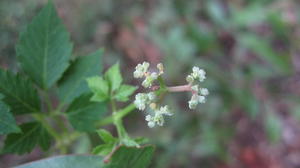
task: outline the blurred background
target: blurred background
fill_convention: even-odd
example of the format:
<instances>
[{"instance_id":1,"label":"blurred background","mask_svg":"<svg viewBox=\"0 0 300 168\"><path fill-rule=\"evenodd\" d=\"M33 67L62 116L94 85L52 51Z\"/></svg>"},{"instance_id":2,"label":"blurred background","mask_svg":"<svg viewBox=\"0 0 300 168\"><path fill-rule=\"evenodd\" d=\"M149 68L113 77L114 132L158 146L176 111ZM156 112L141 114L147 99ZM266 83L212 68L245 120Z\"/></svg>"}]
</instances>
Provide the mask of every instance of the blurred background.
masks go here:
<instances>
[{"instance_id":1,"label":"blurred background","mask_svg":"<svg viewBox=\"0 0 300 168\"><path fill-rule=\"evenodd\" d=\"M176 114L168 119L164 127L149 129L144 120L144 114L137 111L129 115L126 119L125 124L132 136L144 136L157 146L156 151L151 167L157 168L300 168L300 44L300 5L298 0L147 0L71 0L54 0L58 12L71 34L74 45L74 57L86 54L104 46L106 51L103 60L106 69L117 61L121 62L122 72L127 83L138 85L139 81L133 79L132 73L136 64L144 61L148 61L154 64L161 62L165 65L166 73L165 78L170 85L176 85L185 84L185 76L190 73L193 66L199 66L207 71L207 80L203 83L203 87L207 87L211 93L206 103L199 106L196 111L189 110L187 103L191 95L187 93L180 93L172 94L165 99L165 103L170 105ZM15 45L17 41L19 32L28 24L46 2L46 0L0 0L0 67L16 69ZM49 156L37 149L28 155L21 156L11 155L0 156L0 167L7 167ZM86 137L94 135L85 135L76 143L70 153L89 153L94 142ZM112 127L106 128L115 131Z\"/></svg>"}]
</instances>

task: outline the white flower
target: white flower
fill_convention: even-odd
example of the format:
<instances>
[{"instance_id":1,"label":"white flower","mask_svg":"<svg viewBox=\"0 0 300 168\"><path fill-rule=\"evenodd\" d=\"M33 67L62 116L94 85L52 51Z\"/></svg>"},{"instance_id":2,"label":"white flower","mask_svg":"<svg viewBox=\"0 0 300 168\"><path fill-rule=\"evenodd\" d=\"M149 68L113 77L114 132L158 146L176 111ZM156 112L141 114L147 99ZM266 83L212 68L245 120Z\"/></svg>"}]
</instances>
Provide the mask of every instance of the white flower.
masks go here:
<instances>
[{"instance_id":1,"label":"white flower","mask_svg":"<svg viewBox=\"0 0 300 168\"><path fill-rule=\"evenodd\" d=\"M134 103L139 110L144 110L146 108L146 104L148 100L148 98L147 94L143 93L139 93L135 96L135 100Z\"/></svg>"},{"instance_id":2,"label":"white flower","mask_svg":"<svg viewBox=\"0 0 300 168\"><path fill-rule=\"evenodd\" d=\"M205 77L206 78L205 74L206 76L206 72L202 69L201 69L198 67L193 67L193 70L192 68L193 72L191 74L191 76L195 79L199 79L200 82L204 81Z\"/></svg>"},{"instance_id":3,"label":"white flower","mask_svg":"<svg viewBox=\"0 0 300 168\"><path fill-rule=\"evenodd\" d=\"M188 102L190 110L191 109L195 109L196 107L199 103L205 103L206 101L206 100L205 96L201 96L196 94L193 94L189 102Z\"/></svg>"},{"instance_id":4,"label":"white flower","mask_svg":"<svg viewBox=\"0 0 300 168\"><path fill-rule=\"evenodd\" d=\"M158 74L155 72L151 73L150 75L146 76L145 80L142 82L142 87L143 85L146 89L147 88L151 87L153 82L158 78Z\"/></svg>"},{"instance_id":5,"label":"white flower","mask_svg":"<svg viewBox=\"0 0 300 168\"><path fill-rule=\"evenodd\" d=\"M158 63L160 64L157 64L157 68L159 71L159 75L163 74L164 72L164 67L162 63Z\"/></svg>"},{"instance_id":6,"label":"white flower","mask_svg":"<svg viewBox=\"0 0 300 168\"><path fill-rule=\"evenodd\" d=\"M145 118L146 121L151 121L152 120L152 116L151 115L147 115Z\"/></svg>"},{"instance_id":7,"label":"white flower","mask_svg":"<svg viewBox=\"0 0 300 168\"><path fill-rule=\"evenodd\" d=\"M164 105L166 106L160 107L159 111L155 112L160 114L162 115L165 115L172 116L173 114L169 109L168 105Z\"/></svg>"},{"instance_id":8,"label":"white flower","mask_svg":"<svg viewBox=\"0 0 300 168\"><path fill-rule=\"evenodd\" d=\"M194 79L192 75L188 75L186 78L186 81L189 83L193 83L194 81Z\"/></svg>"},{"instance_id":9,"label":"white flower","mask_svg":"<svg viewBox=\"0 0 300 168\"><path fill-rule=\"evenodd\" d=\"M148 125L147 123L148 127L153 128L155 125L154 119L151 115L147 115L145 118L146 121L148 121Z\"/></svg>"},{"instance_id":10,"label":"white flower","mask_svg":"<svg viewBox=\"0 0 300 168\"><path fill-rule=\"evenodd\" d=\"M191 87L192 90L198 93L199 89L199 86L197 85L195 85Z\"/></svg>"},{"instance_id":11,"label":"white flower","mask_svg":"<svg viewBox=\"0 0 300 168\"><path fill-rule=\"evenodd\" d=\"M135 69L136 69L133 74L134 76L134 78L142 78L148 70L148 69L150 65L148 62L143 62L143 64L138 64Z\"/></svg>"},{"instance_id":12,"label":"white flower","mask_svg":"<svg viewBox=\"0 0 300 168\"><path fill-rule=\"evenodd\" d=\"M151 92L147 93L139 93L135 96L135 100L134 103L139 110L143 110L145 109L147 104L154 104L155 106L155 103L151 103L156 99L156 96L154 92Z\"/></svg>"},{"instance_id":13,"label":"white flower","mask_svg":"<svg viewBox=\"0 0 300 168\"><path fill-rule=\"evenodd\" d=\"M189 102L188 102L190 110L191 109L195 109L199 102L198 99L198 95L195 94L193 95L192 96Z\"/></svg>"},{"instance_id":14,"label":"white flower","mask_svg":"<svg viewBox=\"0 0 300 168\"><path fill-rule=\"evenodd\" d=\"M146 122L147 120L148 122L148 126L151 128L155 126L156 125L163 126L164 122L164 115L166 115L170 116L174 114L169 111L169 107L166 105L162 107L161 107L158 109L154 111L154 116L148 115L145 117Z\"/></svg>"},{"instance_id":15,"label":"white flower","mask_svg":"<svg viewBox=\"0 0 300 168\"><path fill-rule=\"evenodd\" d=\"M206 101L205 97L203 96L198 96L198 102L201 103L205 103Z\"/></svg>"},{"instance_id":16,"label":"white flower","mask_svg":"<svg viewBox=\"0 0 300 168\"><path fill-rule=\"evenodd\" d=\"M156 94L153 92L149 92L147 95L149 100L152 101L156 99Z\"/></svg>"},{"instance_id":17,"label":"white flower","mask_svg":"<svg viewBox=\"0 0 300 168\"><path fill-rule=\"evenodd\" d=\"M200 90L200 94L204 96L210 95L209 94L209 92L207 88L201 88Z\"/></svg>"},{"instance_id":18,"label":"white flower","mask_svg":"<svg viewBox=\"0 0 300 168\"><path fill-rule=\"evenodd\" d=\"M164 118L162 114L158 113L157 112L153 118L153 120L155 123L156 124L160 126L163 126L164 122Z\"/></svg>"},{"instance_id":19,"label":"white flower","mask_svg":"<svg viewBox=\"0 0 300 168\"><path fill-rule=\"evenodd\" d=\"M151 121L149 121L147 125L148 125L149 128L153 128L155 126L155 122Z\"/></svg>"}]
</instances>

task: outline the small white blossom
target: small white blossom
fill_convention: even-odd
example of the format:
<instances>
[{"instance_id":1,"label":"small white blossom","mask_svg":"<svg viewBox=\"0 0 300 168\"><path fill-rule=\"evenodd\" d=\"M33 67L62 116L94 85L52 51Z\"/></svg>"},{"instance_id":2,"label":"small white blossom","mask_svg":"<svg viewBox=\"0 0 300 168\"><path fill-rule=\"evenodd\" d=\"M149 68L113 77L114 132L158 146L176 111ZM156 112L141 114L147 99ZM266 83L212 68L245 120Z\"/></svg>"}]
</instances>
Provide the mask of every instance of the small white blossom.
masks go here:
<instances>
[{"instance_id":1,"label":"small white blossom","mask_svg":"<svg viewBox=\"0 0 300 168\"><path fill-rule=\"evenodd\" d=\"M195 109L199 102L198 99L198 95L195 94L193 95L192 96L189 102L188 102L190 110L191 109Z\"/></svg>"},{"instance_id":2,"label":"small white blossom","mask_svg":"<svg viewBox=\"0 0 300 168\"><path fill-rule=\"evenodd\" d=\"M164 67L162 63L158 63L160 64L157 64L157 68L159 71L159 75L163 74L164 72Z\"/></svg>"},{"instance_id":3,"label":"small white blossom","mask_svg":"<svg viewBox=\"0 0 300 168\"><path fill-rule=\"evenodd\" d=\"M148 121L148 125L147 123L148 127L153 128L155 126L154 117L150 116L152 115L147 115L145 118L146 121Z\"/></svg>"},{"instance_id":4,"label":"small white blossom","mask_svg":"<svg viewBox=\"0 0 300 168\"><path fill-rule=\"evenodd\" d=\"M198 93L199 89L199 86L197 85L195 85L191 87L192 90Z\"/></svg>"},{"instance_id":5,"label":"small white blossom","mask_svg":"<svg viewBox=\"0 0 300 168\"><path fill-rule=\"evenodd\" d=\"M138 64L135 69L136 69L133 74L134 74L134 78L142 78L148 70L148 69L150 65L148 62L143 62L143 64Z\"/></svg>"},{"instance_id":6,"label":"small white blossom","mask_svg":"<svg viewBox=\"0 0 300 168\"><path fill-rule=\"evenodd\" d=\"M148 100L148 98L147 94L143 93L139 93L135 96L135 100L134 103L139 110L144 110L146 108L146 104Z\"/></svg>"},{"instance_id":7,"label":"small white blossom","mask_svg":"<svg viewBox=\"0 0 300 168\"><path fill-rule=\"evenodd\" d=\"M189 102L188 102L190 110L191 109L195 109L196 107L199 103L205 103L206 101L206 100L205 96L201 96L196 94L193 94Z\"/></svg>"},{"instance_id":8,"label":"small white blossom","mask_svg":"<svg viewBox=\"0 0 300 168\"><path fill-rule=\"evenodd\" d=\"M186 78L186 81L189 83L193 83L194 81L194 79L192 75L188 75Z\"/></svg>"},{"instance_id":9,"label":"small white blossom","mask_svg":"<svg viewBox=\"0 0 300 168\"><path fill-rule=\"evenodd\" d=\"M209 92L207 88L201 88L200 90L200 94L204 96L210 95L209 94Z\"/></svg>"},{"instance_id":10,"label":"small white blossom","mask_svg":"<svg viewBox=\"0 0 300 168\"><path fill-rule=\"evenodd\" d=\"M166 106L160 107L159 111L156 112L160 114L162 115L165 115L172 116L173 114L169 109L168 105L164 105Z\"/></svg>"},{"instance_id":11,"label":"small white blossom","mask_svg":"<svg viewBox=\"0 0 300 168\"><path fill-rule=\"evenodd\" d=\"M199 79L200 82L204 81L205 78L206 80L206 72L202 69L201 69L198 67L193 67L193 70L192 68L193 72L191 74L191 76L195 79Z\"/></svg>"},{"instance_id":12,"label":"small white blossom","mask_svg":"<svg viewBox=\"0 0 300 168\"><path fill-rule=\"evenodd\" d=\"M162 114L158 113L157 112L153 118L153 120L155 123L156 124L160 126L163 126L164 122L164 118Z\"/></svg>"},{"instance_id":13,"label":"small white blossom","mask_svg":"<svg viewBox=\"0 0 300 168\"><path fill-rule=\"evenodd\" d=\"M156 99L156 94L153 92L149 92L147 95L149 100L152 101Z\"/></svg>"},{"instance_id":14,"label":"small white blossom","mask_svg":"<svg viewBox=\"0 0 300 168\"><path fill-rule=\"evenodd\" d=\"M151 73L150 75L146 76L145 80L142 82L142 87L143 85L146 89L147 88L151 87L153 82L158 78L158 74L155 72Z\"/></svg>"},{"instance_id":15,"label":"small white blossom","mask_svg":"<svg viewBox=\"0 0 300 168\"><path fill-rule=\"evenodd\" d=\"M151 115L147 115L145 118L146 121L151 121L152 120L152 116Z\"/></svg>"},{"instance_id":16,"label":"small white blossom","mask_svg":"<svg viewBox=\"0 0 300 168\"><path fill-rule=\"evenodd\" d=\"M153 128L155 126L155 122L151 121L149 121L147 125L148 125L149 128Z\"/></svg>"},{"instance_id":17,"label":"small white blossom","mask_svg":"<svg viewBox=\"0 0 300 168\"><path fill-rule=\"evenodd\" d=\"M198 99L199 103L205 103L206 102L206 98L203 96L198 96Z\"/></svg>"},{"instance_id":18,"label":"small white blossom","mask_svg":"<svg viewBox=\"0 0 300 168\"><path fill-rule=\"evenodd\" d=\"M168 106L166 105L162 107L159 107L161 108L155 110L154 113L155 113L154 116L148 115L145 117L146 122L147 120L148 122L148 126L151 128L155 126L156 125L163 126L164 122L164 115L168 115L169 116L173 115L173 113L171 113Z\"/></svg>"},{"instance_id":19,"label":"small white blossom","mask_svg":"<svg viewBox=\"0 0 300 168\"><path fill-rule=\"evenodd\" d=\"M151 93L139 93L135 96L135 100L134 103L139 110L143 110L145 109L147 104L154 104L155 106L155 103L151 103L156 99L156 96L154 92L149 92Z\"/></svg>"}]
</instances>

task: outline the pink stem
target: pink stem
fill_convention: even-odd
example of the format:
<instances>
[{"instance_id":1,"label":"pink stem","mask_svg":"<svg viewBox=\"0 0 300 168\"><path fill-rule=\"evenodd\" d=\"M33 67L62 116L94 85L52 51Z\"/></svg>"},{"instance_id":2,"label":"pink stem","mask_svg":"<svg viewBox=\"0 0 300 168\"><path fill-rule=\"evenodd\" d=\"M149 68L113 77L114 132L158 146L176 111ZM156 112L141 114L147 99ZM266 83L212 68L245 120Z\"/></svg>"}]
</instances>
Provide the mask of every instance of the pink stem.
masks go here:
<instances>
[{"instance_id":1,"label":"pink stem","mask_svg":"<svg viewBox=\"0 0 300 168\"><path fill-rule=\"evenodd\" d=\"M191 86L190 84L186 84L188 85L175 86L171 87L167 87L168 91L173 92L181 92L188 91L192 91Z\"/></svg>"}]
</instances>

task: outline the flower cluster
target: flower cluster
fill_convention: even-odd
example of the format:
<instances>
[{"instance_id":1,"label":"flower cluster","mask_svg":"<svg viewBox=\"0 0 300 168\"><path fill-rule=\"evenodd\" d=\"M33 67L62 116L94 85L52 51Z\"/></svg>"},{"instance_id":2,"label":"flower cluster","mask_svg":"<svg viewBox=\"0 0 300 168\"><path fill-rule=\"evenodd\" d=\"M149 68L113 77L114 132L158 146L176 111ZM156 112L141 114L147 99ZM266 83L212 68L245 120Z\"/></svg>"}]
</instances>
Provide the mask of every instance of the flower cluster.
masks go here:
<instances>
[{"instance_id":1,"label":"flower cluster","mask_svg":"<svg viewBox=\"0 0 300 168\"><path fill-rule=\"evenodd\" d=\"M166 105L162 107L161 107L158 109L153 109L155 110L155 114L153 116L149 115L146 116L145 120L148 121L148 125L151 129L152 128L156 125L163 126L164 122L164 117L163 117L164 115L171 116L174 114L172 113L171 113L168 106Z\"/></svg>"},{"instance_id":2,"label":"flower cluster","mask_svg":"<svg viewBox=\"0 0 300 168\"><path fill-rule=\"evenodd\" d=\"M206 72L198 67L193 67L193 72L189 75L186 78L186 79L190 86L191 84L192 86L191 88L192 92L192 96L189 102L188 101L189 107L190 109L194 109L197 107L198 103L205 103L206 101L206 97L209 93L208 89L206 88L200 88L199 85L193 85L196 81L203 82L206 78Z\"/></svg>"},{"instance_id":3,"label":"flower cluster","mask_svg":"<svg viewBox=\"0 0 300 168\"><path fill-rule=\"evenodd\" d=\"M199 80L199 82L203 82L206 78L206 72L204 70L194 66L192 70L193 72L189 75L186 77L186 79L188 83L192 83L196 80Z\"/></svg>"},{"instance_id":4,"label":"flower cluster","mask_svg":"<svg viewBox=\"0 0 300 168\"><path fill-rule=\"evenodd\" d=\"M154 92L149 92L151 93L139 93L135 96L135 100L134 103L139 110L145 110L146 106L147 105L151 103L151 102L155 100L156 96Z\"/></svg>"},{"instance_id":5,"label":"flower cluster","mask_svg":"<svg viewBox=\"0 0 300 168\"><path fill-rule=\"evenodd\" d=\"M147 62L142 62L144 63L140 64L137 65L133 74L135 78L141 78L145 77L144 81L142 82L142 86L144 86L146 88L150 88L155 80L157 80L158 76L161 76L159 75L163 74L163 69L164 69L162 64L157 64L157 69L159 70L158 74L157 72L152 72L148 71L150 64Z\"/></svg>"},{"instance_id":6,"label":"flower cluster","mask_svg":"<svg viewBox=\"0 0 300 168\"><path fill-rule=\"evenodd\" d=\"M204 88L199 88L199 86L198 85L194 85L193 87L192 85L192 90L193 94L189 102L188 102L190 110L191 109L195 109L199 102L200 103L205 103L206 101L205 95L206 97L209 93L208 89Z\"/></svg>"},{"instance_id":7,"label":"flower cluster","mask_svg":"<svg viewBox=\"0 0 300 168\"><path fill-rule=\"evenodd\" d=\"M171 116L172 114L170 111L168 106L166 105L162 107L158 108L156 103L155 102L157 96L156 96L154 92L151 92L147 93L139 93L135 96L135 100L134 103L139 110L145 110L147 105L154 111L154 115L147 115L145 119L148 121L148 126L151 128L155 126L156 125L162 126L164 123L164 115Z\"/></svg>"},{"instance_id":8,"label":"flower cluster","mask_svg":"<svg viewBox=\"0 0 300 168\"><path fill-rule=\"evenodd\" d=\"M143 82L142 81L142 86L146 88L151 88L152 91L148 93L138 93L135 97L134 103L139 110L145 110L147 106L154 112L145 116L145 120L148 122L148 126L151 128L157 125L162 127L164 123L164 116L172 116L173 114L167 105L158 107L158 98L162 92L180 92L187 91L192 93L192 97L188 103L190 109L195 109L199 103L205 103L206 97L209 93L208 89L199 87L198 82L203 82L206 78L206 74L204 70L197 67L193 67L193 72L186 77L188 84L180 86L168 87L162 82L162 78L158 79L160 80L159 86L152 86L155 80L157 80L159 76L163 74L164 68L161 63L157 65L158 72L150 72L149 69L150 64L147 61L137 65L133 74L135 78L145 78ZM153 91L157 89L159 91ZM158 89L162 88L162 90Z\"/></svg>"}]
</instances>

